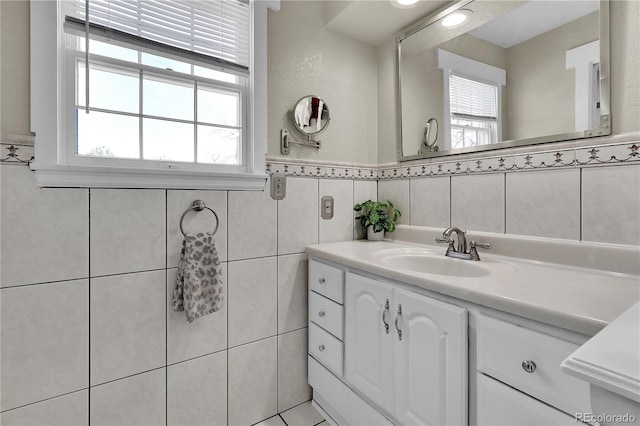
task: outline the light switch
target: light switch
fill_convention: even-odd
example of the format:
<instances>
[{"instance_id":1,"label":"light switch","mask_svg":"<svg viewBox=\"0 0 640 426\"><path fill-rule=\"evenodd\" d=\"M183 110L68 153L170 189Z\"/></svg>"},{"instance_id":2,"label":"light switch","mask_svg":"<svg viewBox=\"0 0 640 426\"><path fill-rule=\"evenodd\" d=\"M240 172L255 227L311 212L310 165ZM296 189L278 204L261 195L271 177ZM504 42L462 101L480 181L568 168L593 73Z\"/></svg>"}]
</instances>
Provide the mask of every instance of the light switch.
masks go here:
<instances>
[{"instance_id":1,"label":"light switch","mask_svg":"<svg viewBox=\"0 0 640 426\"><path fill-rule=\"evenodd\" d=\"M271 176L271 197L276 200L280 200L285 198L286 194L286 177L283 175L279 175L275 174Z\"/></svg>"},{"instance_id":2,"label":"light switch","mask_svg":"<svg viewBox=\"0 0 640 426\"><path fill-rule=\"evenodd\" d=\"M324 219L330 219L333 217L334 211L334 198L331 196L323 196L321 200L321 217Z\"/></svg>"}]
</instances>

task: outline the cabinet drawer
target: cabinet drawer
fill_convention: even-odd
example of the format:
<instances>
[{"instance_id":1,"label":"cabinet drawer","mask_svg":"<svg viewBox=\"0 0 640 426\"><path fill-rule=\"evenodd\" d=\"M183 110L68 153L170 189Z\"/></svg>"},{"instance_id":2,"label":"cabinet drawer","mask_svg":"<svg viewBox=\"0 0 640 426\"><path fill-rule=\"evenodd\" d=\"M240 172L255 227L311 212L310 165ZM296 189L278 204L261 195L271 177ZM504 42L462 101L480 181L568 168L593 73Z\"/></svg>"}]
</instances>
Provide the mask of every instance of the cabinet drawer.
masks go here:
<instances>
[{"instance_id":1,"label":"cabinet drawer","mask_svg":"<svg viewBox=\"0 0 640 426\"><path fill-rule=\"evenodd\" d=\"M343 294L344 272L343 270L314 260L309 260L309 286L310 290L314 291L340 304L343 304Z\"/></svg>"},{"instance_id":2,"label":"cabinet drawer","mask_svg":"<svg viewBox=\"0 0 640 426\"><path fill-rule=\"evenodd\" d=\"M335 337L318 326L313 323L309 325L309 354L332 371L339 376L343 376L343 343Z\"/></svg>"},{"instance_id":3,"label":"cabinet drawer","mask_svg":"<svg viewBox=\"0 0 640 426\"><path fill-rule=\"evenodd\" d=\"M589 384L563 373L560 368L561 362L569 355L578 348L578 345L519 326L479 314L477 325L477 368L484 373L556 407L570 414L590 412L590 395ZM522 365L526 360L535 363L535 369L528 373Z\"/></svg>"},{"instance_id":4,"label":"cabinet drawer","mask_svg":"<svg viewBox=\"0 0 640 426\"><path fill-rule=\"evenodd\" d=\"M314 292L309 292L309 320L320 326L341 340L343 339L343 307L340 305Z\"/></svg>"},{"instance_id":5,"label":"cabinet drawer","mask_svg":"<svg viewBox=\"0 0 640 426\"><path fill-rule=\"evenodd\" d=\"M478 386L477 393L478 406L477 411L477 426L509 425L530 426L575 425L580 423L570 416L484 375L479 373L477 382Z\"/></svg>"}]
</instances>

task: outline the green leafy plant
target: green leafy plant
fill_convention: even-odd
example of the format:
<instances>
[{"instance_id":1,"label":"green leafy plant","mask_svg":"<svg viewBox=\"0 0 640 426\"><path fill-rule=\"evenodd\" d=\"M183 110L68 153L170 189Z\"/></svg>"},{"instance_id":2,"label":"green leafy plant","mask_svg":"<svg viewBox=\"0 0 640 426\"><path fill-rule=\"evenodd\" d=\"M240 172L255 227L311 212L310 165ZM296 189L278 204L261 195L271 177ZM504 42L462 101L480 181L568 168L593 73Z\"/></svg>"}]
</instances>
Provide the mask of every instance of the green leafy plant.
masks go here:
<instances>
[{"instance_id":1,"label":"green leafy plant","mask_svg":"<svg viewBox=\"0 0 640 426\"><path fill-rule=\"evenodd\" d=\"M361 214L354 219L359 220L365 231L369 226L373 226L374 232L388 231L386 232L393 232L396 227L395 223L401 215L401 213L388 199L386 203L368 200L360 204L356 204L353 209Z\"/></svg>"}]
</instances>

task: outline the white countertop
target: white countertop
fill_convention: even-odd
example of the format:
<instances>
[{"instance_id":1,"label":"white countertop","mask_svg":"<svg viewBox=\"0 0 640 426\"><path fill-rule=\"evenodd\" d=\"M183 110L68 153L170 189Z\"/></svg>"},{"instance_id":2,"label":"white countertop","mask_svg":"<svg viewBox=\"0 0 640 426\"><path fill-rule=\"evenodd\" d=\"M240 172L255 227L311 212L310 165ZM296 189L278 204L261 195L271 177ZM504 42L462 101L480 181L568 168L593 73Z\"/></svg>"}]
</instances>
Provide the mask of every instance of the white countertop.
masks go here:
<instances>
[{"instance_id":1,"label":"white countertop","mask_svg":"<svg viewBox=\"0 0 640 426\"><path fill-rule=\"evenodd\" d=\"M380 250L419 246L410 242L398 241L384 241L376 242L359 240L307 246L306 251L311 255L436 292L591 336L597 333L631 306L640 300L640 277L635 275L523 259L492 254L479 250L482 259L479 264L497 272L483 277L463 277L439 275L401 270L382 265L373 255ZM440 246L418 245L443 252L443 258L446 247ZM467 260L450 259L454 262L472 262Z\"/></svg>"},{"instance_id":2,"label":"white countertop","mask_svg":"<svg viewBox=\"0 0 640 426\"><path fill-rule=\"evenodd\" d=\"M640 303L636 303L604 329L584 344L566 359L562 365L562 371L605 389L640 403Z\"/></svg>"}]
</instances>

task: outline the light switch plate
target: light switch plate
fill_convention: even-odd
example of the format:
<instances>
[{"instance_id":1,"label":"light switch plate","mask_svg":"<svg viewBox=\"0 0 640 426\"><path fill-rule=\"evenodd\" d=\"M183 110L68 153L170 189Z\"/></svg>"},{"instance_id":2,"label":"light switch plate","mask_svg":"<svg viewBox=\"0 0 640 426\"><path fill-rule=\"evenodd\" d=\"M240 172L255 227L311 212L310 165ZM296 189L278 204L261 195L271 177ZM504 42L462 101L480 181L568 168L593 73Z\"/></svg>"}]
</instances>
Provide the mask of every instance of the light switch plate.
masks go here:
<instances>
[{"instance_id":1,"label":"light switch plate","mask_svg":"<svg viewBox=\"0 0 640 426\"><path fill-rule=\"evenodd\" d=\"M323 196L321 199L321 217L324 219L330 219L333 217L334 213L334 198L331 196Z\"/></svg>"},{"instance_id":2,"label":"light switch plate","mask_svg":"<svg viewBox=\"0 0 640 426\"><path fill-rule=\"evenodd\" d=\"M271 193L271 197L276 200L280 200L285 198L286 194L286 177L283 175L273 174L271 177L271 187L270 185Z\"/></svg>"}]
</instances>

